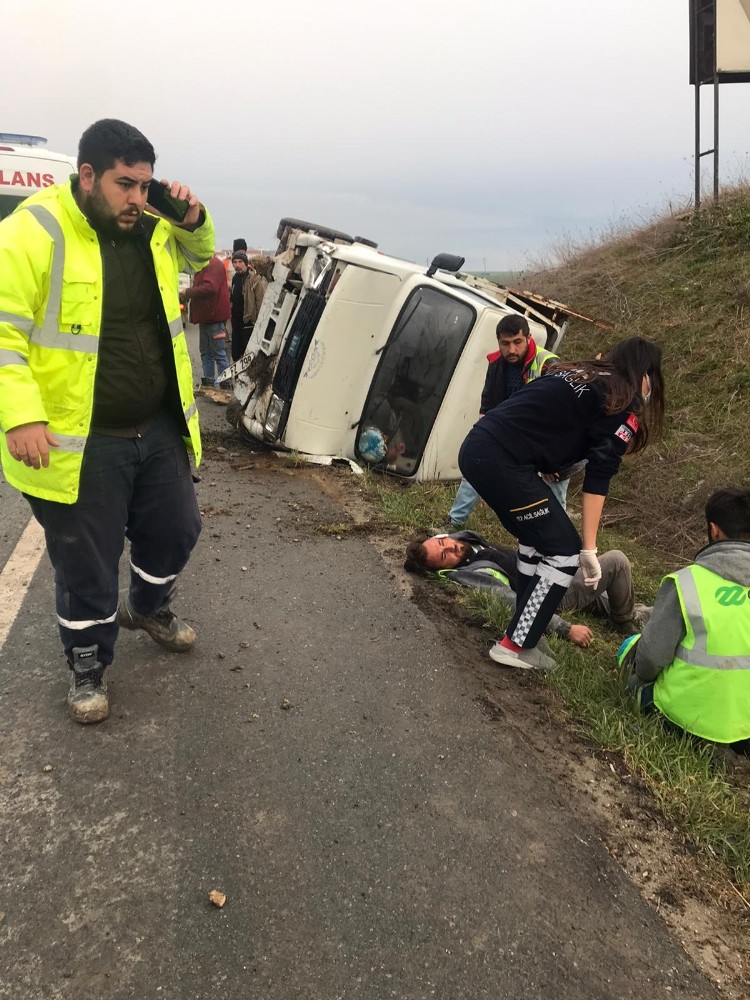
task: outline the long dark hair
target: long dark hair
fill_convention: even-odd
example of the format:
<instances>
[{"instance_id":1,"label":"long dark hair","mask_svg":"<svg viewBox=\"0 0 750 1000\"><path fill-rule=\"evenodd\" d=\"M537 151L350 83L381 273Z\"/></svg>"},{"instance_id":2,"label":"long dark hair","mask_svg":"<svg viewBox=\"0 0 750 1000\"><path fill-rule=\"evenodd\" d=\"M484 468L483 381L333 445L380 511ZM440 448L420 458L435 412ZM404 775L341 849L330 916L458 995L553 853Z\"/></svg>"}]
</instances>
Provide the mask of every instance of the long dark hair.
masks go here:
<instances>
[{"instance_id":1,"label":"long dark hair","mask_svg":"<svg viewBox=\"0 0 750 1000\"><path fill-rule=\"evenodd\" d=\"M605 414L614 414L628 410L639 416L639 427L628 450L631 454L643 450L651 437L660 437L663 429L665 402L665 393L662 366L662 349L657 343L635 336L618 342L604 357L578 362L557 362L550 370L576 371L582 382L600 381L604 385L606 394ZM643 396L642 385L644 375L649 377L651 388L650 400L646 402Z\"/></svg>"}]
</instances>

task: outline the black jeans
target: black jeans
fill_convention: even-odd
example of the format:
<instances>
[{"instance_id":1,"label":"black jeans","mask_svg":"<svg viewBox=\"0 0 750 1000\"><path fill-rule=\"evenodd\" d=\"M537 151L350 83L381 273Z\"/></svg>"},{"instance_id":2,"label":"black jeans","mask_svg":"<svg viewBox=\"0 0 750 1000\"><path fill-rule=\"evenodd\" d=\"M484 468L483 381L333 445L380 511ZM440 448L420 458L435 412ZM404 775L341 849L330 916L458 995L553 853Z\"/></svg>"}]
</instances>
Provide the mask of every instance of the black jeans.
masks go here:
<instances>
[{"instance_id":1,"label":"black jeans","mask_svg":"<svg viewBox=\"0 0 750 1000\"><path fill-rule=\"evenodd\" d=\"M238 361L243 356L253 329L253 324L244 326L242 314L236 317L233 313L232 318L232 330L231 351L232 361Z\"/></svg>"},{"instance_id":2,"label":"black jeans","mask_svg":"<svg viewBox=\"0 0 750 1000\"><path fill-rule=\"evenodd\" d=\"M117 634L118 570L126 536L131 544L130 600L135 611L146 615L160 608L174 591L176 578L187 562L201 531L201 522L186 447L176 423L164 413L154 418L140 438L127 438L91 433L84 452L78 500L70 505L26 496L35 517L44 529L48 553L55 572L57 617L65 654L71 660L73 647L98 646L98 662L106 666L112 662Z\"/></svg>"},{"instance_id":3,"label":"black jeans","mask_svg":"<svg viewBox=\"0 0 750 1000\"><path fill-rule=\"evenodd\" d=\"M527 648L536 646L565 593L578 567L581 544L580 536L548 485L542 480L534 466L520 463L502 447L498 441L482 428L481 423L472 429L461 447L458 462L463 476L494 511L506 529L518 539L518 596L515 613L507 629L507 636L518 645Z\"/></svg>"}]
</instances>

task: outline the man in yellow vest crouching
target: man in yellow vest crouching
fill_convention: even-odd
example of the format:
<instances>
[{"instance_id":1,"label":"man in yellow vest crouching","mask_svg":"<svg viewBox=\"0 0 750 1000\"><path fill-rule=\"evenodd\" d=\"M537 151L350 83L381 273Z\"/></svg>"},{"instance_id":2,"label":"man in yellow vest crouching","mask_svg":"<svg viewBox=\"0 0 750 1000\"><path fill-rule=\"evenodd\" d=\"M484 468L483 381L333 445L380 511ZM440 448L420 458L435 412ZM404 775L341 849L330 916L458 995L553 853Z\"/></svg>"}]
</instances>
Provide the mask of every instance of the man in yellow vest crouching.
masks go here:
<instances>
[{"instance_id":1,"label":"man in yellow vest crouching","mask_svg":"<svg viewBox=\"0 0 750 1000\"><path fill-rule=\"evenodd\" d=\"M156 153L145 135L125 122L107 118L91 125L80 139L77 172L68 183L47 188L23 202L0 225L0 456L6 481L24 494L44 531L48 554L55 570L57 622L72 678L67 707L77 723L99 723L110 714L104 671L112 663L118 628L142 629L166 649L187 653L196 639L193 629L170 610L177 577L186 564L202 528L187 451L200 460L200 439L191 368L178 297L178 271L203 269L214 252L214 229L207 212L187 186L177 181L151 184ZM129 594L119 603L118 566L126 536L130 542Z\"/></svg>"},{"instance_id":2,"label":"man in yellow vest crouching","mask_svg":"<svg viewBox=\"0 0 750 1000\"><path fill-rule=\"evenodd\" d=\"M651 618L640 636L631 636L621 647L617 657L623 666L633 671L628 684L637 695L643 712L659 711L677 729L750 755L750 488L725 488L711 495L705 507L709 544L698 552L693 564L665 577L657 594Z\"/></svg>"}]
</instances>

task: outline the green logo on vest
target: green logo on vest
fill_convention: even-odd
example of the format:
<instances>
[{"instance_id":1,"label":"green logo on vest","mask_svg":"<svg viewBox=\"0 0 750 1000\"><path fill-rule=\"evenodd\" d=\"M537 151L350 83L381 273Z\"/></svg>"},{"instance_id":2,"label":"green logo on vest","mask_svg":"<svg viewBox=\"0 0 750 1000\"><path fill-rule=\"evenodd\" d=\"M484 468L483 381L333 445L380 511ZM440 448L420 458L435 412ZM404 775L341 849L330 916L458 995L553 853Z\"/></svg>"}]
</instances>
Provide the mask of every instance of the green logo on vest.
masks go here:
<instances>
[{"instance_id":1,"label":"green logo on vest","mask_svg":"<svg viewBox=\"0 0 750 1000\"><path fill-rule=\"evenodd\" d=\"M717 589L715 593L715 597L718 603L723 606L740 606L746 601L747 597L744 587L739 586L724 586Z\"/></svg>"}]
</instances>

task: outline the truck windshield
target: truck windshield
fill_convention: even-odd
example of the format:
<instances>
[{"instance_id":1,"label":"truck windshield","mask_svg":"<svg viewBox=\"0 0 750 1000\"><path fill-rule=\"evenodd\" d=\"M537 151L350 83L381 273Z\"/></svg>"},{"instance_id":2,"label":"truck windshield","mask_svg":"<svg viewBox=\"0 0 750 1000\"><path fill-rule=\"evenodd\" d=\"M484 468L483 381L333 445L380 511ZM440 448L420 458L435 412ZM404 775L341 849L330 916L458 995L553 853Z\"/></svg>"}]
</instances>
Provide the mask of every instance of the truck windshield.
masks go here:
<instances>
[{"instance_id":1,"label":"truck windshield","mask_svg":"<svg viewBox=\"0 0 750 1000\"><path fill-rule=\"evenodd\" d=\"M408 297L386 346L366 401L360 427L376 427L385 439L386 454L378 464L406 477L413 475L417 468L456 364L476 317L473 307L431 286L421 286Z\"/></svg>"}]
</instances>

